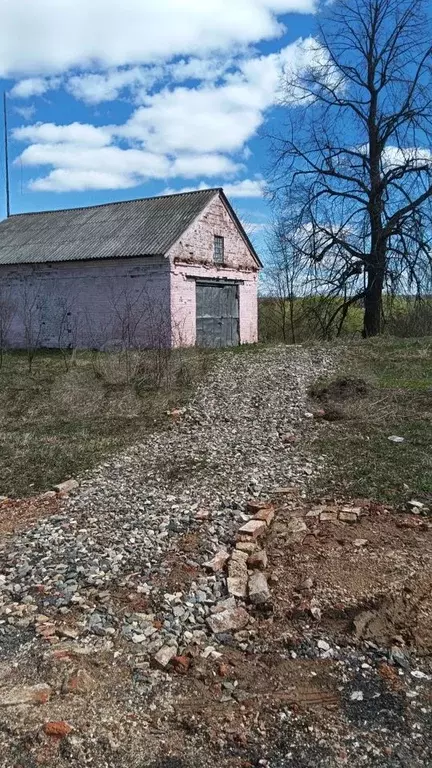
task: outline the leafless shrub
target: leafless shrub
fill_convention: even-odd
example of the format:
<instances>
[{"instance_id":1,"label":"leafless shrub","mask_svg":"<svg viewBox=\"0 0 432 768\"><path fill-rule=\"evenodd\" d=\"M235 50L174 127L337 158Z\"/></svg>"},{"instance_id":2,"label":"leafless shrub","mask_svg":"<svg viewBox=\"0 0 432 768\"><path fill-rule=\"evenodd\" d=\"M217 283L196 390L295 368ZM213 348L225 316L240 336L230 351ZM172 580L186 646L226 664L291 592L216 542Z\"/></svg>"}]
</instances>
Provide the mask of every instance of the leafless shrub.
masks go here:
<instances>
[{"instance_id":1,"label":"leafless shrub","mask_svg":"<svg viewBox=\"0 0 432 768\"><path fill-rule=\"evenodd\" d=\"M80 318L76 308L78 304L76 295L71 295L59 297L56 301L56 306L53 308L54 322L57 329L57 347L61 352L66 370L69 370L71 366L75 364L78 338L79 334L79 326Z\"/></svg>"},{"instance_id":2,"label":"leafless shrub","mask_svg":"<svg viewBox=\"0 0 432 768\"><path fill-rule=\"evenodd\" d=\"M97 349L93 354L93 365L95 374L110 386L132 385L140 395L156 390L164 390L168 391L190 385L195 379L195 368L201 368L200 362L204 355L186 348L184 327L181 322L173 324L165 300L157 301L145 287L138 291L124 288L118 290L113 285L110 292L111 316L104 329L97 328ZM107 340L100 343L104 333ZM93 326L92 333L96 332Z\"/></svg>"},{"instance_id":3,"label":"leafless shrub","mask_svg":"<svg viewBox=\"0 0 432 768\"><path fill-rule=\"evenodd\" d=\"M44 313L46 305L46 298L38 283L31 282L31 278L25 278L21 287L21 291L20 304L25 346L27 354L28 368L30 374L32 371L34 358L38 349L40 348L42 344L45 324Z\"/></svg>"},{"instance_id":4,"label":"leafless shrub","mask_svg":"<svg viewBox=\"0 0 432 768\"><path fill-rule=\"evenodd\" d=\"M7 348L9 332L16 312L16 307L13 300L11 288L0 284L0 368L3 364L4 353Z\"/></svg>"},{"instance_id":5,"label":"leafless shrub","mask_svg":"<svg viewBox=\"0 0 432 768\"><path fill-rule=\"evenodd\" d=\"M300 319L296 314L296 299L303 294L305 265L300 251L296 248L295 243L286 228L286 222L283 217L278 217L270 231L267 246L269 254L269 265L267 269L267 284L268 292L273 301L269 304L268 321L274 326L274 330L280 336L284 343L292 342L294 345L297 341L297 330ZM297 307L301 306L297 302Z\"/></svg>"},{"instance_id":6,"label":"leafless shrub","mask_svg":"<svg viewBox=\"0 0 432 768\"><path fill-rule=\"evenodd\" d=\"M426 336L432 336L432 298L428 297L423 299L396 299L390 307L386 325L386 330L388 334L399 337L414 337L418 338Z\"/></svg>"}]
</instances>

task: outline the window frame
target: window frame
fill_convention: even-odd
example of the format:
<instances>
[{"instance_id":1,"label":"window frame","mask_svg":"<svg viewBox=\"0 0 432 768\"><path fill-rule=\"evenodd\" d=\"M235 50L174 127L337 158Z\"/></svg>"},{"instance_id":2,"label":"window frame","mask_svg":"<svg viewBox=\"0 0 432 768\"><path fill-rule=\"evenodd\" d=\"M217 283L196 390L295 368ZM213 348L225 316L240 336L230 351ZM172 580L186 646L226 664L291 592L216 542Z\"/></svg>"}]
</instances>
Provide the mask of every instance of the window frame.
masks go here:
<instances>
[{"instance_id":1,"label":"window frame","mask_svg":"<svg viewBox=\"0 0 432 768\"><path fill-rule=\"evenodd\" d=\"M225 238L220 235L214 235L213 260L216 265L223 266L225 263Z\"/></svg>"}]
</instances>

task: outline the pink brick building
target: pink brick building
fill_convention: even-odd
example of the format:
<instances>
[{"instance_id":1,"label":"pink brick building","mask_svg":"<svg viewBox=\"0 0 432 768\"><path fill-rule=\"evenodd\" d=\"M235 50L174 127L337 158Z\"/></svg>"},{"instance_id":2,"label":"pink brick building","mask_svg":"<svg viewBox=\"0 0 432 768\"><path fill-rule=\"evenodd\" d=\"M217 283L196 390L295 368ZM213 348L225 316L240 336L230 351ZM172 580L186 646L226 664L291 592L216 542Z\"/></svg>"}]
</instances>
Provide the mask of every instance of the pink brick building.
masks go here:
<instances>
[{"instance_id":1,"label":"pink brick building","mask_svg":"<svg viewBox=\"0 0 432 768\"><path fill-rule=\"evenodd\" d=\"M102 348L121 345L136 347L181 346L226 346L257 342L257 280L261 263L250 241L221 188L86 208L11 216L0 224L0 342L4 347L21 348L29 345L56 348Z\"/></svg>"}]
</instances>

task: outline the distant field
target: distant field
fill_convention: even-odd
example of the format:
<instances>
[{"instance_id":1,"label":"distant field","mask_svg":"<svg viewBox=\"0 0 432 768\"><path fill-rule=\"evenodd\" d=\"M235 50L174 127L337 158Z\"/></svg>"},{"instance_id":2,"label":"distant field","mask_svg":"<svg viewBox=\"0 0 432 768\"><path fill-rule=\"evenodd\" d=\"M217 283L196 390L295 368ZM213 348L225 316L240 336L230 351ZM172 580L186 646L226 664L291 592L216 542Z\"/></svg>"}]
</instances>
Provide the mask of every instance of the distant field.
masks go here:
<instances>
[{"instance_id":1,"label":"distant field","mask_svg":"<svg viewBox=\"0 0 432 768\"><path fill-rule=\"evenodd\" d=\"M337 374L331 378L357 377L365 382L366 392L356 391L356 387L348 387L347 395L332 396L327 406L335 408L335 421L325 423L312 447L315 451L328 457L328 471L320 480L320 490L327 492L336 489L348 495L402 503L413 498L432 504L432 337L419 339L399 340L385 338L342 345ZM326 399L313 398L311 407L327 407ZM395 443L388 440L389 436L403 437L405 442ZM318 392L330 382L318 382L313 390Z\"/></svg>"}]
</instances>

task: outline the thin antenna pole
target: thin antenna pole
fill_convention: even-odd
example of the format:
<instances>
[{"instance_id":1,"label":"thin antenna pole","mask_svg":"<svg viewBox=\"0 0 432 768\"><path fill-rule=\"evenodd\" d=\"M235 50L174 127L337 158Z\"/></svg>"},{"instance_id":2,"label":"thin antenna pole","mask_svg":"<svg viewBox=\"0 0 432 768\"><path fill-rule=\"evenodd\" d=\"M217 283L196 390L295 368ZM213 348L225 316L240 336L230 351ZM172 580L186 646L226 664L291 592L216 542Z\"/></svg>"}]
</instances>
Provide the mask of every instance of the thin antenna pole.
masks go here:
<instances>
[{"instance_id":1,"label":"thin antenna pole","mask_svg":"<svg viewBox=\"0 0 432 768\"><path fill-rule=\"evenodd\" d=\"M6 203L6 213L7 219L10 215L10 197L9 174L8 141L7 109L6 100L6 93L4 90L3 95L3 101L4 123L4 148L5 170L5 181Z\"/></svg>"}]
</instances>

